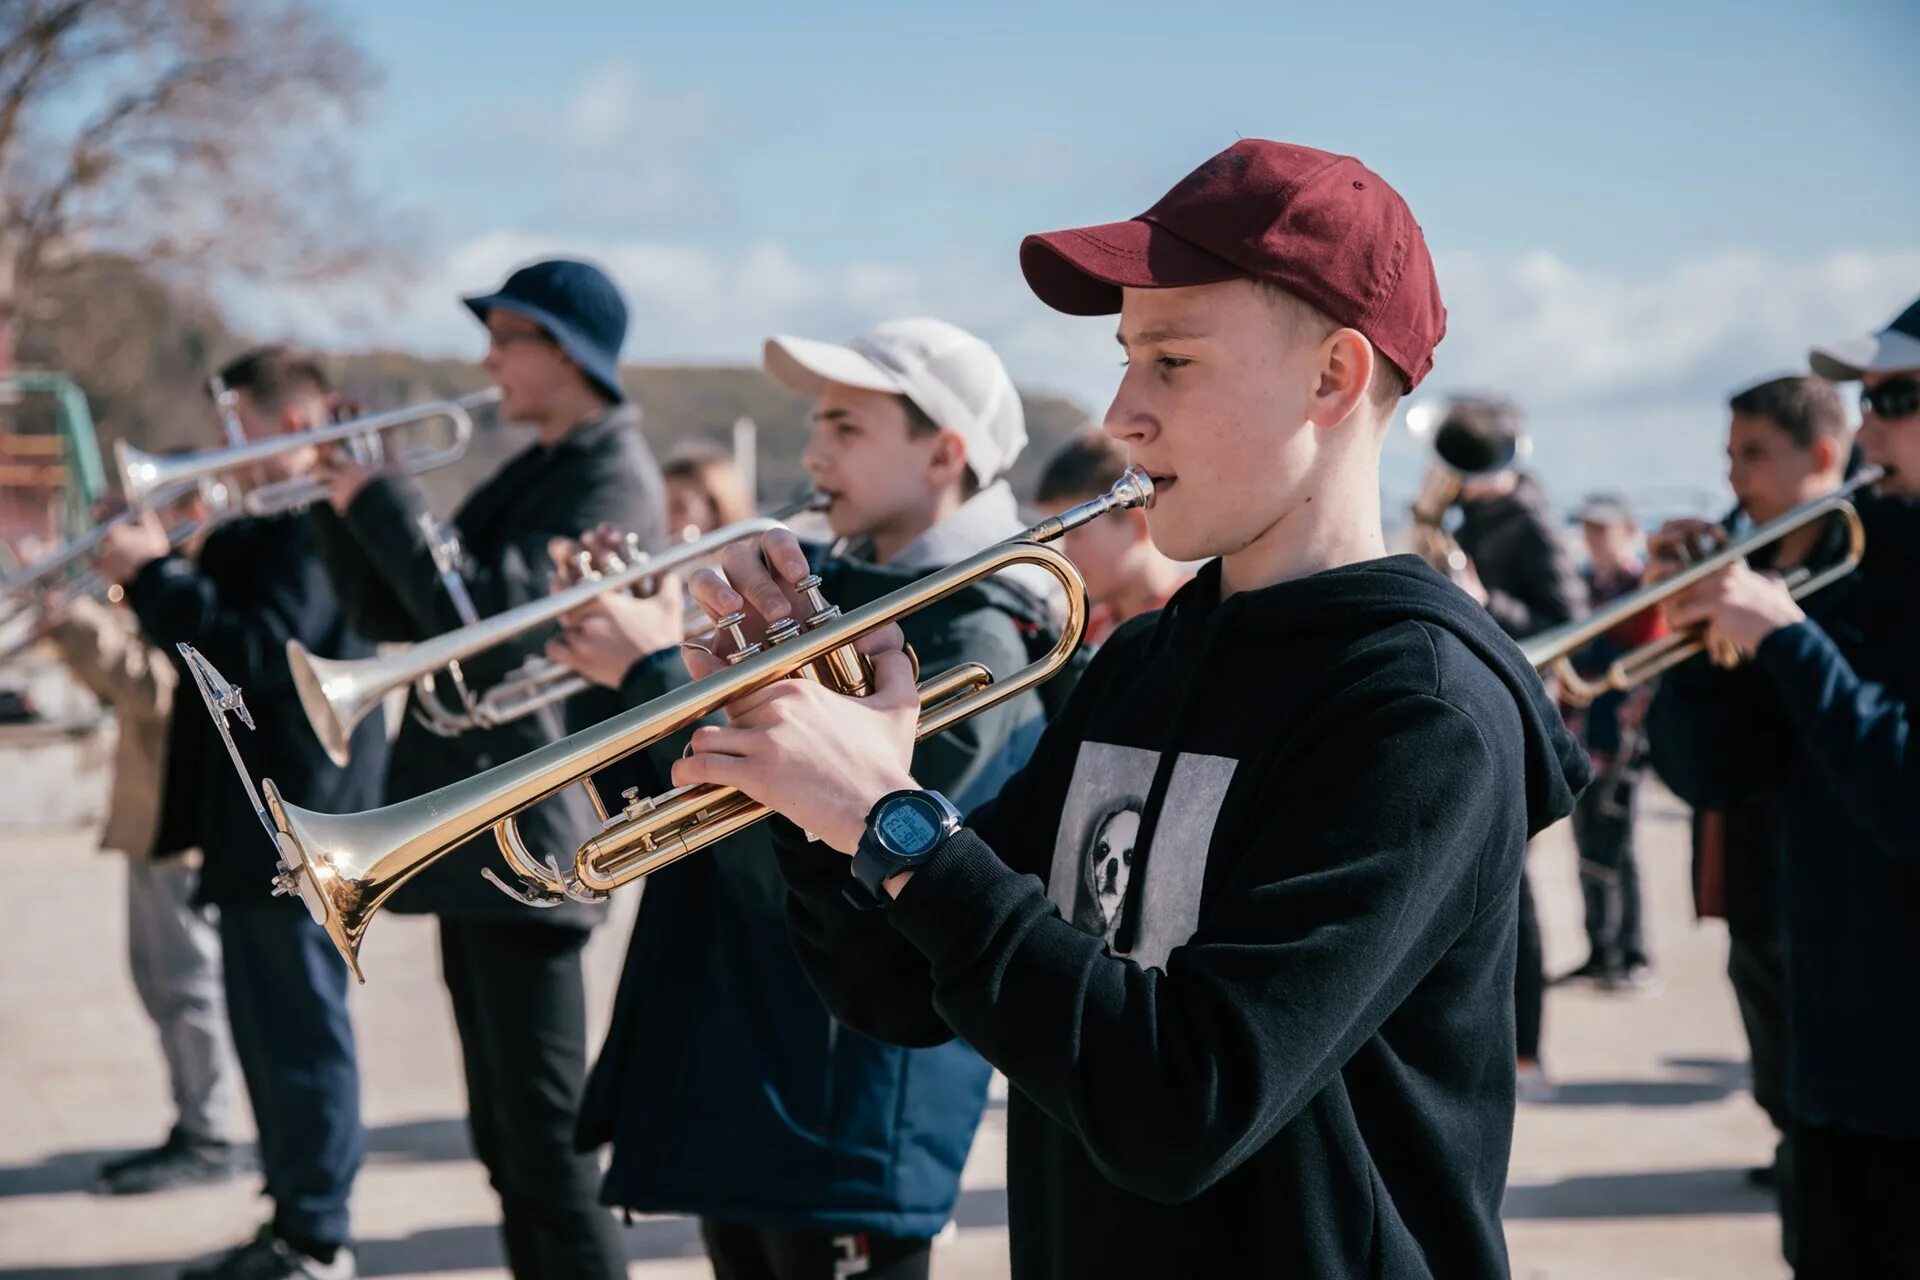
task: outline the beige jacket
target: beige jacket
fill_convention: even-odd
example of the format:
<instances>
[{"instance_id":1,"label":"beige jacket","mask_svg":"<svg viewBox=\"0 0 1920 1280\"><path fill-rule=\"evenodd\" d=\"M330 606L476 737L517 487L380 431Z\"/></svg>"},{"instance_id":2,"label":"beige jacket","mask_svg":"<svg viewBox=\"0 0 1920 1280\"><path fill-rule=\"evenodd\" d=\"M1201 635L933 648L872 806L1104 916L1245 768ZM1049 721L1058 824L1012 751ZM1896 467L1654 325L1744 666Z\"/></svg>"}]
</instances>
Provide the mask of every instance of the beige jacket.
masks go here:
<instances>
[{"instance_id":1,"label":"beige jacket","mask_svg":"<svg viewBox=\"0 0 1920 1280\"><path fill-rule=\"evenodd\" d=\"M168 740L168 724L180 676L161 650L146 642L131 614L82 597L72 602L65 616L49 636L75 677L115 712L119 730L109 813L99 845L137 857L150 857L158 835Z\"/></svg>"}]
</instances>

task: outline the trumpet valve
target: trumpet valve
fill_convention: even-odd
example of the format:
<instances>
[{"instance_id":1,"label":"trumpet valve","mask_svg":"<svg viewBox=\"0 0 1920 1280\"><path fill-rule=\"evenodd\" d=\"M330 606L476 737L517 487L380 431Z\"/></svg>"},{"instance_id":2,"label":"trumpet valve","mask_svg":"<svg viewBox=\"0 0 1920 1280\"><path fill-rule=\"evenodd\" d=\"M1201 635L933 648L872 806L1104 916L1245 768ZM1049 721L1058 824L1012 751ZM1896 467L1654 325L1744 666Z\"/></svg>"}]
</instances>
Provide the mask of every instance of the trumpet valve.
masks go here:
<instances>
[{"instance_id":1,"label":"trumpet valve","mask_svg":"<svg viewBox=\"0 0 1920 1280\"><path fill-rule=\"evenodd\" d=\"M759 644L748 644L745 640L743 626L746 614L742 611L736 611L717 619L715 626L716 632L725 632L734 647L726 659L730 665L736 665L762 651Z\"/></svg>"},{"instance_id":2,"label":"trumpet valve","mask_svg":"<svg viewBox=\"0 0 1920 1280\"><path fill-rule=\"evenodd\" d=\"M795 583L795 587L806 596L809 608L812 612L805 625L806 630L812 630L840 615L840 609L825 600L820 575L811 574Z\"/></svg>"},{"instance_id":3,"label":"trumpet valve","mask_svg":"<svg viewBox=\"0 0 1920 1280\"><path fill-rule=\"evenodd\" d=\"M764 638L765 645L769 647L777 646L802 634L802 625L791 618L786 618L773 622L767 627Z\"/></svg>"},{"instance_id":4,"label":"trumpet valve","mask_svg":"<svg viewBox=\"0 0 1920 1280\"><path fill-rule=\"evenodd\" d=\"M621 794L624 802L622 810L623 818L631 820L643 817L651 813L655 807L654 798L642 796L638 787L628 787Z\"/></svg>"}]
</instances>

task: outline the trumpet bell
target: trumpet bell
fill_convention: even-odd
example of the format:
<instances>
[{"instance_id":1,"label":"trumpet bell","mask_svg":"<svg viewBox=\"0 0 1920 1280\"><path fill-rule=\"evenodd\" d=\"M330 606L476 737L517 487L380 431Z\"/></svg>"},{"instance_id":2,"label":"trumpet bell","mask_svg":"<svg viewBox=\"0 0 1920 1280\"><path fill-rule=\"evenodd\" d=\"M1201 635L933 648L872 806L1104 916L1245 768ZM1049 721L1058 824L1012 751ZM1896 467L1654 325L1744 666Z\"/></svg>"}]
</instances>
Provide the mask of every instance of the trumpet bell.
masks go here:
<instances>
[{"instance_id":1,"label":"trumpet bell","mask_svg":"<svg viewBox=\"0 0 1920 1280\"><path fill-rule=\"evenodd\" d=\"M354 815L326 815L288 804L270 779L262 782L263 799L276 830L275 838L283 869L275 879L276 893L298 895L316 924L324 929L359 983L365 981L358 959L358 951L374 906L398 884L382 892L343 857L347 833L337 828L354 826Z\"/></svg>"},{"instance_id":2,"label":"trumpet bell","mask_svg":"<svg viewBox=\"0 0 1920 1280\"><path fill-rule=\"evenodd\" d=\"M137 511L147 510L156 504L156 497L166 486L169 473L162 457L137 448L123 438L114 443L116 461L119 471L125 499L131 509Z\"/></svg>"},{"instance_id":3,"label":"trumpet bell","mask_svg":"<svg viewBox=\"0 0 1920 1280\"><path fill-rule=\"evenodd\" d=\"M368 687L358 676L362 665L356 660L330 659L313 655L297 638L287 641L288 665L302 706L317 738L336 767L345 767L350 759L350 737L361 720L382 700L381 690Z\"/></svg>"}]
</instances>

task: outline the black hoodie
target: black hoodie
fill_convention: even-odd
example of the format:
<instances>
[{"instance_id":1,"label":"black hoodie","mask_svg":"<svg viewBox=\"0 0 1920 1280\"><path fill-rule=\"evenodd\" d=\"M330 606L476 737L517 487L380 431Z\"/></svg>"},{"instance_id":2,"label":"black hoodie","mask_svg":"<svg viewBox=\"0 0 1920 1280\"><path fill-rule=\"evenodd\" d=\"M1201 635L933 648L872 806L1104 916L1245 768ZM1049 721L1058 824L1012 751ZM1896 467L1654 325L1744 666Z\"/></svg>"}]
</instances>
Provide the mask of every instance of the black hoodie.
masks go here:
<instances>
[{"instance_id":1,"label":"black hoodie","mask_svg":"<svg viewBox=\"0 0 1920 1280\"><path fill-rule=\"evenodd\" d=\"M1483 610L1410 555L1337 569L1218 601L1219 565L1209 565L1160 612L1128 623L1100 652L1027 768L881 912L856 913L841 899L847 861L778 824L796 949L827 1004L848 1024L881 1040L928 1045L958 1034L1010 1078L1008 1181L1014 1275L1497 1276L1508 1270L1500 1217L1514 1106L1513 976L1520 862L1529 836L1569 812L1589 768L1524 659Z\"/></svg>"}]
</instances>

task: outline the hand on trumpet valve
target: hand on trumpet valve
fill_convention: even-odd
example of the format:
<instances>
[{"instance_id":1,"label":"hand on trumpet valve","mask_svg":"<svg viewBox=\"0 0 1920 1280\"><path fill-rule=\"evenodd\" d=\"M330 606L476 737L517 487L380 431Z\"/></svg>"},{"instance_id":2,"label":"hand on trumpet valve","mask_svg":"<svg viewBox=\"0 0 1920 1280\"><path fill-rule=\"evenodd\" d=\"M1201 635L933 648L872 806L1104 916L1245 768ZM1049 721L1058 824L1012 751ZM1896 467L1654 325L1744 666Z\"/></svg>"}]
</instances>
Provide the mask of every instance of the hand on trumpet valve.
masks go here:
<instances>
[{"instance_id":1,"label":"hand on trumpet valve","mask_svg":"<svg viewBox=\"0 0 1920 1280\"><path fill-rule=\"evenodd\" d=\"M312 475L328 489L328 503L336 513L344 516L367 482L385 469L353 458L339 446L329 446L314 463Z\"/></svg>"},{"instance_id":2,"label":"hand on trumpet valve","mask_svg":"<svg viewBox=\"0 0 1920 1280\"><path fill-rule=\"evenodd\" d=\"M1718 665L1731 666L1752 655L1771 632L1804 620L1805 614L1781 579L1756 572L1743 563L1735 563L1671 598L1664 606L1669 625L1675 629L1703 628L1709 654Z\"/></svg>"},{"instance_id":3,"label":"hand on trumpet valve","mask_svg":"<svg viewBox=\"0 0 1920 1280\"><path fill-rule=\"evenodd\" d=\"M1717 551L1725 544L1727 536L1724 527L1711 522L1692 518L1668 520L1647 538L1648 560L1643 581L1649 586L1671 577Z\"/></svg>"},{"instance_id":4,"label":"hand on trumpet valve","mask_svg":"<svg viewBox=\"0 0 1920 1280\"><path fill-rule=\"evenodd\" d=\"M855 645L873 666L873 690L864 698L847 697L809 679L782 679L727 706L727 725L702 727L693 734L689 754L674 764L672 778L676 786L706 783L732 787L771 807L843 854L855 851L871 807L888 792L913 787L910 768L919 709L914 670L898 625L890 624L860 638ZM812 573L796 539L784 529L730 546L724 554L725 577L708 568L693 577L692 595L713 619L745 613L741 629L749 644L759 642L769 622L812 613L807 594L796 585ZM690 644L683 653L696 680L726 667L726 641L712 651Z\"/></svg>"},{"instance_id":5,"label":"hand on trumpet valve","mask_svg":"<svg viewBox=\"0 0 1920 1280\"><path fill-rule=\"evenodd\" d=\"M137 519L122 521L108 528L96 552L95 567L112 584L123 585L130 581L148 564L167 555L171 548L169 535L156 514L149 513Z\"/></svg>"},{"instance_id":6,"label":"hand on trumpet valve","mask_svg":"<svg viewBox=\"0 0 1920 1280\"><path fill-rule=\"evenodd\" d=\"M721 554L721 569L703 568L693 574L689 586L695 601L715 621L736 613L745 614L740 630L747 644L757 645L764 639L767 624L784 619L806 620L814 611L807 594L796 585L813 574L797 538L784 527L753 537L743 538L728 545Z\"/></svg>"},{"instance_id":7,"label":"hand on trumpet valve","mask_svg":"<svg viewBox=\"0 0 1920 1280\"><path fill-rule=\"evenodd\" d=\"M635 663L658 652L678 649L683 639L682 588L677 578L670 573L661 576L651 594L641 597L618 591L606 592L561 618L561 632L546 644L546 656L598 685L617 689ZM555 572L555 585L560 585L568 563L580 554L577 544L556 538L550 548L560 569Z\"/></svg>"}]
</instances>

